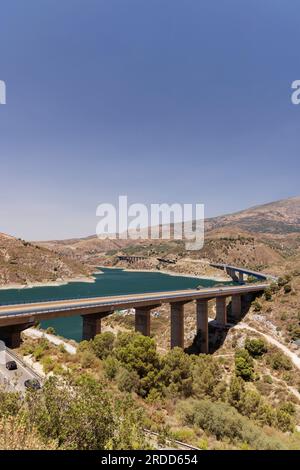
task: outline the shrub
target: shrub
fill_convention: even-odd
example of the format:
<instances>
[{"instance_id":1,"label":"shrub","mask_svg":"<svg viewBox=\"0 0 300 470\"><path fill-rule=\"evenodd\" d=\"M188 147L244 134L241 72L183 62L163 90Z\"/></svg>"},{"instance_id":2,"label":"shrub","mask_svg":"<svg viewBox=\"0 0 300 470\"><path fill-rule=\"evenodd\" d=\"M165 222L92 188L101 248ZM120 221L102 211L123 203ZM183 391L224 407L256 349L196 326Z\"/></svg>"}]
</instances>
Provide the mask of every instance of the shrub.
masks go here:
<instances>
[{"instance_id":1,"label":"shrub","mask_svg":"<svg viewBox=\"0 0 300 470\"><path fill-rule=\"evenodd\" d=\"M116 347L114 351L116 357L119 361L126 369L136 371L140 379L139 395L146 396L152 388L155 388L160 385L158 382L158 376L160 364L159 356L156 350L156 346L155 342L152 338L136 333L122 333L118 335Z\"/></svg>"},{"instance_id":2,"label":"shrub","mask_svg":"<svg viewBox=\"0 0 300 470\"><path fill-rule=\"evenodd\" d=\"M120 400L109 396L100 384L88 376L82 377L74 383L66 379L62 382L53 377L45 382L43 389L37 393L33 392L27 396L26 401L28 420L38 431L44 439L51 439L57 442L57 446L61 449L78 450L94 450L101 449L116 450L120 449L125 450L145 448L145 440L142 431L142 417L141 413L131 400L125 399Z\"/></svg>"},{"instance_id":3,"label":"shrub","mask_svg":"<svg viewBox=\"0 0 300 470\"><path fill-rule=\"evenodd\" d=\"M136 391L138 390L140 381L137 372L133 370L130 371L123 367L121 367L118 373L116 378L119 390L125 392L129 392Z\"/></svg>"},{"instance_id":4,"label":"shrub","mask_svg":"<svg viewBox=\"0 0 300 470\"><path fill-rule=\"evenodd\" d=\"M291 276L289 275L284 275L283 277L279 277L277 282L279 287L282 287L289 283L291 280Z\"/></svg>"},{"instance_id":5,"label":"shrub","mask_svg":"<svg viewBox=\"0 0 300 470\"><path fill-rule=\"evenodd\" d=\"M252 357L256 357L261 356L266 352L267 352L267 347L265 341L261 339L251 339L247 338L245 342L245 348L249 353Z\"/></svg>"},{"instance_id":6,"label":"shrub","mask_svg":"<svg viewBox=\"0 0 300 470\"><path fill-rule=\"evenodd\" d=\"M253 360L249 353L246 349L240 349L236 351L235 356L235 368L236 376L241 378L246 381L250 381L254 379L254 367Z\"/></svg>"},{"instance_id":7,"label":"shrub","mask_svg":"<svg viewBox=\"0 0 300 470\"><path fill-rule=\"evenodd\" d=\"M202 354L198 356L194 356L193 361L194 361L193 372L193 392L196 396L200 398L204 398L208 396L215 399L221 398L221 396L225 394L226 386L222 379L222 370L220 364L213 356Z\"/></svg>"},{"instance_id":8,"label":"shrub","mask_svg":"<svg viewBox=\"0 0 300 470\"><path fill-rule=\"evenodd\" d=\"M53 371L54 367L55 367L55 363L52 358L48 356L45 356L41 358L41 363L43 367L44 372L47 374L52 371Z\"/></svg>"},{"instance_id":9,"label":"shrub","mask_svg":"<svg viewBox=\"0 0 300 470\"><path fill-rule=\"evenodd\" d=\"M111 380L115 377L117 373L120 366L119 362L116 358L112 356L108 356L103 362L104 371L107 378Z\"/></svg>"},{"instance_id":10,"label":"shrub","mask_svg":"<svg viewBox=\"0 0 300 470\"><path fill-rule=\"evenodd\" d=\"M90 368L94 366L95 364L95 355L89 351L85 351L80 354L80 362L82 367L85 368Z\"/></svg>"},{"instance_id":11,"label":"shrub","mask_svg":"<svg viewBox=\"0 0 300 470\"><path fill-rule=\"evenodd\" d=\"M192 375L192 359L180 348L176 347L170 351L163 357L158 380L162 382L167 391L173 395L191 396L192 391L193 378Z\"/></svg>"},{"instance_id":12,"label":"shrub","mask_svg":"<svg viewBox=\"0 0 300 470\"><path fill-rule=\"evenodd\" d=\"M262 310L262 306L261 302L257 299L253 301L252 304L253 307L255 312L260 312Z\"/></svg>"},{"instance_id":13,"label":"shrub","mask_svg":"<svg viewBox=\"0 0 300 470\"><path fill-rule=\"evenodd\" d=\"M292 363L289 357L288 357L281 352L276 352L271 355L269 359L269 362L271 366L274 370L291 370L292 368Z\"/></svg>"},{"instance_id":14,"label":"shrub","mask_svg":"<svg viewBox=\"0 0 300 470\"><path fill-rule=\"evenodd\" d=\"M291 292L292 290L291 284L287 284L285 285L284 286L284 293L287 294Z\"/></svg>"},{"instance_id":15,"label":"shrub","mask_svg":"<svg viewBox=\"0 0 300 470\"><path fill-rule=\"evenodd\" d=\"M95 336L94 340L91 341L91 347L94 353L98 358L103 359L107 357L112 352L114 344L115 338L114 334L111 332L105 332Z\"/></svg>"},{"instance_id":16,"label":"shrub","mask_svg":"<svg viewBox=\"0 0 300 470\"><path fill-rule=\"evenodd\" d=\"M254 424L246 417L241 415L230 405L220 402L213 402L206 400L194 400L190 399L180 404L179 411L184 422L189 425L197 426L209 433L215 436L218 440L223 439L228 439L234 443L238 442L245 443L255 449L281 449L282 446L280 442L267 436L264 431Z\"/></svg>"},{"instance_id":17,"label":"shrub","mask_svg":"<svg viewBox=\"0 0 300 470\"><path fill-rule=\"evenodd\" d=\"M54 328L50 326L50 328L49 326L46 330L46 333L49 334L55 335L56 333Z\"/></svg>"},{"instance_id":18,"label":"shrub","mask_svg":"<svg viewBox=\"0 0 300 470\"><path fill-rule=\"evenodd\" d=\"M270 288L266 288L264 292L264 296L265 300L270 301L272 300L272 292Z\"/></svg>"}]
</instances>

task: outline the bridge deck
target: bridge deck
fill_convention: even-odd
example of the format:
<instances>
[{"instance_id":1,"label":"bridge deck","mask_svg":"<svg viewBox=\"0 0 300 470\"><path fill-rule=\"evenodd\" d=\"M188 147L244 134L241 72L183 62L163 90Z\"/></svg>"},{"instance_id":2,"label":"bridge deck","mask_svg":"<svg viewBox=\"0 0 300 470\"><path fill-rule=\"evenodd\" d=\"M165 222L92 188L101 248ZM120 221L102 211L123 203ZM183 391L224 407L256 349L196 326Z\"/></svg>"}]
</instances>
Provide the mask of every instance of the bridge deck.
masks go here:
<instances>
[{"instance_id":1,"label":"bridge deck","mask_svg":"<svg viewBox=\"0 0 300 470\"><path fill-rule=\"evenodd\" d=\"M255 292L260 292L269 286L266 282L259 284L205 288L200 290L190 289L178 291L157 292L138 294L121 295L105 297L74 299L59 301L52 301L27 304L9 305L0 307L0 326L12 325L29 321L38 321L52 318L106 312L112 312L119 309L133 308L159 305L163 303L182 302L187 302L198 299L209 299L225 296L239 295Z\"/></svg>"}]
</instances>

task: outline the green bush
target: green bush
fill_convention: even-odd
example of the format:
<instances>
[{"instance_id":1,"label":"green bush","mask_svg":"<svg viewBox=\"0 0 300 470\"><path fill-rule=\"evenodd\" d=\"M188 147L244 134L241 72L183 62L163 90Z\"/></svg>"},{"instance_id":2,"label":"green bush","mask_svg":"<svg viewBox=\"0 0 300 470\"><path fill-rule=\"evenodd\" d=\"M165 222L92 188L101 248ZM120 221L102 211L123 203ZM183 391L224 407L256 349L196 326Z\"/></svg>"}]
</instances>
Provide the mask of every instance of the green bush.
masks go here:
<instances>
[{"instance_id":1,"label":"green bush","mask_svg":"<svg viewBox=\"0 0 300 470\"><path fill-rule=\"evenodd\" d=\"M49 326L46 330L46 333L49 334L55 335L56 333L54 328L50 326L50 328Z\"/></svg>"},{"instance_id":2,"label":"green bush","mask_svg":"<svg viewBox=\"0 0 300 470\"><path fill-rule=\"evenodd\" d=\"M275 439L270 438L263 430L254 424L246 417L238 413L238 411L228 404L220 402L213 402L206 400L202 400L198 401L193 399L189 399L179 405L179 411L185 424L196 426L213 435L219 440L229 439L233 443L247 443L251 448L260 450L275 449L282 449L281 443Z\"/></svg>"},{"instance_id":3,"label":"green bush","mask_svg":"<svg viewBox=\"0 0 300 470\"><path fill-rule=\"evenodd\" d=\"M260 312L262 310L262 306L261 302L257 299L253 301L252 304L253 307L255 312Z\"/></svg>"},{"instance_id":4,"label":"green bush","mask_svg":"<svg viewBox=\"0 0 300 470\"><path fill-rule=\"evenodd\" d=\"M81 376L80 380L75 381L68 381L66 377L62 383L53 377L47 381L41 391L29 394L26 398L26 416L31 425L35 426L41 436L47 440L51 439L56 442L59 449L80 450L96 450L100 449L117 450L144 449L146 444L142 430L143 424L141 411L127 398L121 400L114 397L110 397L99 383L87 376Z\"/></svg>"},{"instance_id":5,"label":"green bush","mask_svg":"<svg viewBox=\"0 0 300 470\"><path fill-rule=\"evenodd\" d=\"M91 346L92 350L97 357L101 359L105 359L108 355L110 355L113 349L114 345L115 337L113 333L111 332L105 332L95 336L94 340L91 341Z\"/></svg>"},{"instance_id":6,"label":"green bush","mask_svg":"<svg viewBox=\"0 0 300 470\"><path fill-rule=\"evenodd\" d=\"M103 362L104 371L107 378L111 380L114 379L117 373L120 366L119 362L116 358L112 356L108 356Z\"/></svg>"},{"instance_id":7,"label":"green bush","mask_svg":"<svg viewBox=\"0 0 300 470\"><path fill-rule=\"evenodd\" d=\"M291 284L287 284L285 285L284 286L284 293L287 294L291 292L292 290Z\"/></svg>"},{"instance_id":8,"label":"green bush","mask_svg":"<svg viewBox=\"0 0 300 470\"><path fill-rule=\"evenodd\" d=\"M260 339L251 339L247 338L245 342L245 348L249 353L252 357L256 357L261 356L265 353L267 352L267 346L264 340Z\"/></svg>"},{"instance_id":9,"label":"green bush","mask_svg":"<svg viewBox=\"0 0 300 470\"><path fill-rule=\"evenodd\" d=\"M201 355L193 357L194 366L193 367L193 394L199 398L204 398L209 396L214 399L218 399L225 395L226 387L226 383L222 379L222 369L219 361L212 356L208 355L201 354Z\"/></svg>"},{"instance_id":10,"label":"green bush","mask_svg":"<svg viewBox=\"0 0 300 470\"><path fill-rule=\"evenodd\" d=\"M237 377L241 377L242 379L246 381L250 381L254 379L254 365L253 360L249 353L246 349L240 349L236 351L235 356L235 372Z\"/></svg>"},{"instance_id":11,"label":"green bush","mask_svg":"<svg viewBox=\"0 0 300 470\"><path fill-rule=\"evenodd\" d=\"M180 348L176 347L167 353L162 359L161 370L158 379L163 385L168 393L172 395L172 396L181 395L186 397L191 395L193 383L192 370L192 359Z\"/></svg>"},{"instance_id":12,"label":"green bush","mask_svg":"<svg viewBox=\"0 0 300 470\"><path fill-rule=\"evenodd\" d=\"M118 372L116 378L117 383L120 391L127 392L138 391L140 383L139 377L136 371L132 370L130 371L123 367L121 367Z\"/></svg>"},{"instance_id":13,"label":"green bush","mask_svg":"<svg viewBox=\"0 0 300 470\"><path fill-rule=\"evenodd\" d=\"M155 341L151 338L137 333L120 333L117 338L117 342L114 351L115 356L126 369L136 371L140 379L140 387L138 393L143 396L146 396L152 388L156 388L161 385L158 381L158 377L160 365L160 359L156 349Z\"/></svg>"},{"instance_id":14,"label":"green bush","mask_svg":"<svg viewBox=\"0 0 300 470\"><path fill-rule=\"evenodd\" d=\"M95 362L95 356L92 352L88 351L83 351L85 352L80 353L80 362L82 367L85 368L89 368L94 366Z\"/></svg>"},{"instance_id":15,"label":"green bush","mask_svg":"<svg viewBox=\"0 0 300 470\"><path fill-rule=\"evenodd\" d=\"M288 357L281 352L277 351L279 352L274 353L270 356L268 361L271 366L274 370L291 370L292 368L292 363L289 357Z\"/></svg>"}]
</instances>

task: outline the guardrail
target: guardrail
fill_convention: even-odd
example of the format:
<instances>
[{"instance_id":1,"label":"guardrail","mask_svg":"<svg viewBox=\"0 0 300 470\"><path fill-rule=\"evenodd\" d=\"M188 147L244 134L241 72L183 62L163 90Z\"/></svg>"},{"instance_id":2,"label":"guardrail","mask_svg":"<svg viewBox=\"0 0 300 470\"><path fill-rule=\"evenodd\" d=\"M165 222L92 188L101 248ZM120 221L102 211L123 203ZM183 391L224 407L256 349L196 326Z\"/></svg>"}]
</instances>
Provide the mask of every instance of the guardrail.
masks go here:
<instances>
[{"instance_id":1,"label":"guardrail","mask_svg":"<svg viewBox=\"0 0 300 470\"><path fill-rule=\"evenodd\" d=\"M34 376L41 382L43 382L45 378L31 368L23 359L10 349L8 348L6 348L7 351L10 356L17 362L18 362Z\"/></svg>"}]
</instances>

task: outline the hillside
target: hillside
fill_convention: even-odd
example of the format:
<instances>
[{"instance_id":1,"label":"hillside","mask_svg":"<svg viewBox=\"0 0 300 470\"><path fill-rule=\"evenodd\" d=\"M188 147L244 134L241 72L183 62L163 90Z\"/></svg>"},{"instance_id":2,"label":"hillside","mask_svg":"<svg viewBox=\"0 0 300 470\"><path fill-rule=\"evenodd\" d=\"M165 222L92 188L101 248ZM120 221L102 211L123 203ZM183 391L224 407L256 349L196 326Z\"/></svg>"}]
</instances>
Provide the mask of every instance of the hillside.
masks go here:
<instances>
[{"instance_id":1,"label":"hillside","mask_svg":"<svg viewBox=\"0 0 300 470\"><path fill-rule=\"evenodd\" d=\"M206 222L206 230L210 231L210 230L223 227L235 227L245 231L257 233L277 234L300 233L300 196L299 196L257 206L235 213L209 219Z\"/></svg>"},{"instance_id":2,"label":"hillside","mask_svg":"<svg viewBox=\"0 0 300 470\"><path fill-rule=\"evenodd\" d=\"M228 263L247 266L256 269L267 269L275 263L280 263L300 252L300 197L295 197L254 207L232 214L206 219L205 224L205 243L203 249L199 251L186 251L183 242L174 240L166 241L145 239L137 240L102 240L94 236L81 239L75 239L59 241L43 242L42 245L61 254L73 256L77 259L95 266L100 264L115 265L117 261L116 254L140 255L148 258L143 263L133 267L152 268L163 268L164 264L158 263L157 258L171 258L177 261L175 265L167 267L174 271L198 274L207 266L210 261ZM126 268L126 263L121 263Z\"/></svg>"},{"instance_id":3,"label":"hillside","mask_svg":"<svg viewBox=\"0 0 300 470\"><path fill-rule=\"evenodd\" d=\"M60 281L78 277L87 276L90 274L91 270L77 261L68 257L55 253L45 248L5 234L0 233L0 285L16 284L21 285L27 284Z\"/></svg>"}]
</instances>

